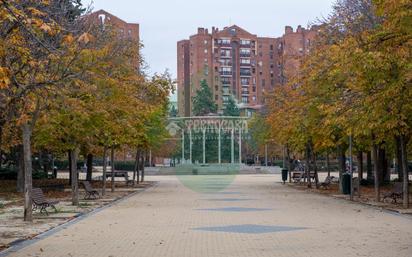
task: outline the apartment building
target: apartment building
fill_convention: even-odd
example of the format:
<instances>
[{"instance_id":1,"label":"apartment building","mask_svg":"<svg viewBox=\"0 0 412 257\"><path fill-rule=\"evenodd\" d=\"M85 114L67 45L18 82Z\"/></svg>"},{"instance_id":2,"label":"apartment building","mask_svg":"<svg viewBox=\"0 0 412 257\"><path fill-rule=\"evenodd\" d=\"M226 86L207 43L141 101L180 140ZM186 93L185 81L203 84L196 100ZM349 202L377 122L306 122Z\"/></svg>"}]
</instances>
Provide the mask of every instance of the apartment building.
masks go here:
<instances>
[{"instance_id":1,"label":"apartment building","mask_svg":"<svg viewBox=\"0 0 412 257\"><path fill-rule=\"evenodd\" d=\"M106 26L111 26L115 28L120 38L130 39L136 42L136 47L140 48L140 25L137 23L129 23L104 10L98 10L100 11L93 12L86 16L88 19L95 24L100 24L103 28ZM140 65L140 60L136 60L136 68L139 69Z\"/></svg>"},{"instance_id":2,"label":"apartment building","mask_svg":"<svg viewBox=\"0 0 412 257\"><path fill-rule=\"evenodd\" d=\"M301 59L307 52L316 34L315 30L306 30L299 26L296 32L289 26L285 28L285 35L279 38L260 37L234 25L220 30L213 27L211 31L204 28L198 28L197 34L193 35L188 39L177 42L177 59L178 106L180 116L192 116L192 101L199 87L202 80L206 81L213 93L215 101L218 105L220 114L222 113L229 98L232 97L236 100L244 115L250 115L264 105L265 94L281 84L285 83L288 77L294 76L296 71L299 70Z\"/></svg>"}]
</instances>

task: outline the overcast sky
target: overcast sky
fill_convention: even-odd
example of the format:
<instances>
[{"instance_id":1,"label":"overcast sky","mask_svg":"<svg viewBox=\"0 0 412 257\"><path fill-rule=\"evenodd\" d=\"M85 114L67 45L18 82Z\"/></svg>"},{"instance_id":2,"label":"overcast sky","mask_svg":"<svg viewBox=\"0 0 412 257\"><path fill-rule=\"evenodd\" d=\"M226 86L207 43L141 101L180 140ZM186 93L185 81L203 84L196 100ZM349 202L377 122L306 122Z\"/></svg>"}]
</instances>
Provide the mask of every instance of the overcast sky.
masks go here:
<instances>
[{"instance_id":1,"label":"overcast sky","mask_svg":"<svg viewBox=\"0 0 412 257\"><path fill-rule=\"evenodd\" d=\"M140 36L144 46L142 52L146 62L150 68L148 73L162 72L167 68L175 77L176 71L176 41L187 38L191 35L196 33L198 27L205 27L209 29L213 26L220 28L235 24L258 36L265 36L278 37L282 35L287 24L296 28L298 24L306 27L308 23L319 17L328 15L335 0L201 0L93 0L93 7L95 11L103 9L128 22L140 24L141 32ZM82 0L83 4L88 5L92 0Z\"/></svg>"}]
</instances>

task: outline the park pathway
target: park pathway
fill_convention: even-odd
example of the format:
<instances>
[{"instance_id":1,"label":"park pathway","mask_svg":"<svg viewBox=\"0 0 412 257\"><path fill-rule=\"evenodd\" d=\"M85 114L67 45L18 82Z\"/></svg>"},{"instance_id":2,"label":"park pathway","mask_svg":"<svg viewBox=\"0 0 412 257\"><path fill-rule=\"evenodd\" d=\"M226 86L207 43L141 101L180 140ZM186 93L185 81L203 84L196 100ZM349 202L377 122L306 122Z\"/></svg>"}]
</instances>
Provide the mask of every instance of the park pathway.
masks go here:
<instances>
[{"instance_id":1,"label":"park pathway","mask_svg":"<svg viewBox=\"0 0 412 257\"><path fill-rule=\"evenodd\" d=\"M342 256L407 257L412 256L412 219L332 198L314 194L308 194L274 182L280 179L277 175L238 175L230 186L220 192L211 190L207 193L199 193L191 190L181 184L179 178L174 176L147 177L159 182L156 186L90 216L8 255L12 257L18 256L77 257L89 256L96 257L250 257L274 256L279 257L338 257ZM210 190L214 185L220 182L213 178L204 177Z\"/></svg>"}]
</instances>

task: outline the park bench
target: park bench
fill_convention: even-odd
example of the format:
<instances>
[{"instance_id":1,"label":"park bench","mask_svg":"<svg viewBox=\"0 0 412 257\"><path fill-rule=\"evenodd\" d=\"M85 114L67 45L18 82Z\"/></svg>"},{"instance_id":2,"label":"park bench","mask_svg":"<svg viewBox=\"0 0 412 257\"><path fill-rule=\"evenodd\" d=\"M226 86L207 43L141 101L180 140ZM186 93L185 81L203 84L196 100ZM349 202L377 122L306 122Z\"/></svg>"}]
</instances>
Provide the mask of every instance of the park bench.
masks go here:
<instances>
[{"instance_id":1,"label":"park bench","mask_svg":"<svg viewBox=\"0 0 412 257\"><path fill-rule=\"evenodd\" d=\"M32 197L33 211L35 211L38 209L40 209L40 213L41 213L45 212L47 216L48 214L46 207L51 207L57 212L55 205L59 203L59 201L53 201L47 200L44 196L42 189L38 188L33 188L32 191Z\"/></svg>"},{"instance_id":2,"label":"park bench","mask_svg":"<svg viewBox=\"0 0 412 257\"><path fill-rule=\"evenodd\" d=\"M335 177L331 176L327 176L324 182L320 183L320 185L319 185L321 188L328 189L332 183L333 182L333 178Z\"/></svg>"},{"instance_id":3,"label":"park bench","mask_svg":"<svg viewBox=\"0 0 412 257\"><path fill-rule=\"evenodd\" d=\"M304 176L303 174L305 173L301 172L293 172L291 177L294 183L300 182L303 178Z\"/></svg>"},{"instance_id":4,"label":"park bench","mask_svg":"<svg viewBox=\"0 0 412 257\"><path fill-rule=\"evenodd\" d=\"M132 182L129 178L128 172L126 171L115 171L114 173L114 177L123 177L125 180L127 185L128 184ZM112 172L107 172L106 174L106 178L111 178L112 176Z\"/></svg>"},{"instance_id":5,"label":"park bench","mask_svg":"<svg viewBox=\"0 0 412 257\"><path fill-rule=\"evenodd\" d=\"M390 198L392 199L392 203L397 203L397 199L403 197L403 183L401 182L396 182L394 185L393 189L389 192L385 193L383 196L383 200L384 202L386 198Z\"/></svg>"},{"instance_id":6,"label":"park bench","mask_svg":"<svg viewBox=\"0 0 412 257\"><path fill-rule=\"evenodd\" d=\"M89 181L82 181L83 186L85 190L85 194L84 199L87 200L96 199L100 197L99 192L95 189L93 189Z\"/></svg>"},{"instance_id":7,"label":"park bench","mask_svg":"<svg viewBox=\"0 0 412 257\"><path fill-rule=\"evenodd\" d=\"M306 172L293 172L291 177L293 181L293 182L298 183L296 182L301 182L305 179L307 175L306 176ZM315 180L315 174L314 172L310 172L310 178L311 180Z\"/></svg>"}]
</instances>

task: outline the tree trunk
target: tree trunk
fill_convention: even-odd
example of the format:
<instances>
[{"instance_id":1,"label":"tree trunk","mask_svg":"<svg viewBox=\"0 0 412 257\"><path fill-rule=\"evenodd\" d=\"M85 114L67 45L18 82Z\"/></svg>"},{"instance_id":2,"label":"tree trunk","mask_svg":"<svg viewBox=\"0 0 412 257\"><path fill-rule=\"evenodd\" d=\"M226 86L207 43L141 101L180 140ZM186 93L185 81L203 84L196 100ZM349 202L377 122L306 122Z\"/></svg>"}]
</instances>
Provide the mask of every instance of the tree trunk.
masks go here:
<instances>
[{"instance_id":1,"label":"tree trunk","mask_svg":"<svg viewBox=\"0 0 412 257\"><path fill-rule=\"evenodd\" d=\"M306 155L305 153L306 161L306 175L307 183L307 187L310 188L312 187L310 176L310 154L311 152L309 143L307 143L306 148Z\"/></svg>"},{"instance_id":2,"label":"tree trunk","mask_svg":"<svg viewBox=\"0 0 412 257\"><path fill-rule=\"evenodd\" d=\"M69 173L69 184L72 185L72 169L73 171L72 166L72 158L71 151L68 151L68 157Z\"/></svg>"},{"instance_id":3,"label":"tree trunk","mask_svg":"<svg viewBox=\"0 0 412 257\"><path fill-rule=\"evenodd\" d=\"M409 208L409 172L407 156L407 140L406 140L404 135L402 135L400 140L401 146L402 163L403 177L403 206L405 209Z\"/></svg>"},{"instance_id":4,"label":"tree trunk","mask_svg":"<svg viewBox=\"0 0 412 257\"><path fill-rule=\"evenodd\" d=\"M77 150L70 150L71 169L70 172L71 178L72 184L71 182L72 194L72 205L76 206L79 205L79 190L78 181L77 158Z\"/></svg>"},{"instance_id":5,"label":"tree trunk","mask_svg":"<svg viewBox=\"0 0 412 257\"><path fill-rule=\"evenodd\" d=\"M29 221L30 223L33 219L32 218L32 164L31 143L32 129L29 123L26 123L22 125L23 150L24 154L24 221Z\"/></svg>"},{"instance_id":6,"label":"tree trunk","mask_svg":"<svg viewBox=\"0 0 412 257\"><path fill-rule=\"evenodd\" d=\"M362 151L358 151L357 157L358 165L358 175L359 183L363 178L363 153Z\"/></svg>"},{"instance_id":7,"label":"tree trunk","mask_svg":"<svg viewBox=\"0 0 412 257\"><path fill-rule=\"evenodd\" d=\"M286 146L286 150L287 162L287 166L289 178L289 183L292 183L291 173L292 171L291 164L290 151L288 146ZM273 159L272 162L273 164Z\"/></svg>"},{"instance_id":8,"label":"tree trunk","mask_svg":"<svg viewBox=\"0 0 412 257\"><path fill-rule=\"evenodd\" d=\"M137 178L137 183L139 183L139 156L140 158L139 153L139 148L137 148L136 151L135 159L135 163L133 173L133 187L136 183L136 176Z\"/></svg>"},{"instance_id":9,"label":"tree trunk","mask_svg":"<svg viewBox=\"0 0 412 257\"><path fill-rule=\"evenodd\" d=\"M115 152L114 145L112 145L111 150L111 192L114 192L115 190L115 163L114 165L115 159L114 161Z\"/></svg>"},{"instance_id":10,"label":"tree trunk","mask_svg":"<svg viewBox=\"0 0 412 257\"><path fill-rule=\"evenodd\" d=\"M370 182L374 180L373 177L374 176L373 173L372 160L372 156L371 151L368 151L367 154L367 180Z\"/></svg>"},{"instance_id":11,"label":"tree trunk","mask_svg":"<svg viewBox=\"0 0 412 257\"><path fill-rule=\"evenodd\" d=\"M378 203L380 200L380 187L379 172L378 168L379 170L378 152L378 147L375 143L373 146L372 155L374 166L374 181L375 195L375 199Z\"/></svg>"},{"instance_id":12,"label":"tree trunk","mask_svg":"<svg viewBox=\"0 0 412 257\"><path fill-rule=\"evenodd\" d=\"M0 124L0 168L2 167L3 161L2 154L3 156L2 149L2 142L3 128L3 124L4 123Z\"/></svg>"},{"instance_id":13,"label":"tree trunk","mask_svg":"<svg viewBox=\"0 0 412 257\"><path fill-rule=\"evenodd\" d=\"M142 155L141 161L142 159L141 166L141 182L144 182L145 170L146 153L146 152L143 152Z\"/></svg>"},{"instance_id":14,"label":"tree trunk","mask_svg":"<svg viewBox=\"0 0 412 257\"><path fill-rule=\"evenodd\" d=\"M53 178L56 179L57 179L57 168L55 166L55 158L53 154L52 157L52 164L51 164L53 171Z\"/></svg>"},{"instance_id":15,"label":"tree trunk","mask_svg":"<svg viewBox=\"0 0 412 257\"><path fill-rule=\"evenodd\" d=\"M338 146L339 162L339 191L342 192L343 192L342 181L343 174L346 172L346 158L345 151L342 146Z\"/></svg>"},{"instance_id":16,"label":"tree trunk","mask_svg":"<svg viewBox=\"0 0 412 257\"><path fill-rule=\"evenodd\" d=\"M92 181L93 164L93 156L92 154L88 154L87 157L87 169L86 180L88 181Z\"/></svg>"},{"instance_id":17,"label":"tree trunk","mask_svg":"<svg viewBox=\"0 0 412 257\"><path fill-rule=\"evenodd\" d=\"M385 182L389 182L390 180L390 175L389 168L386 151L383 145L381 146L383 147L379 147L378 153L379 165L379 179L380 183Z\"/></svg>"},{"instance_id":18,"label":"tree trunk","mask_svg":"<svg viewBox=\"0 0 412 257\"><path fill-rule=\"evenodd\" d=\"M24 167L24 150L23 145L19 145L18 147L17 145L17 150L18 156L17 161L18 165L17 176L17 192L21 192L20 193L24 192L24 180L25 176Z\"/></svg>"},{"instance_id":19,"label":"tree trunk","mask_svg":"<svg viewBox=\"0 0 412 257\"><path fill-rule=\"evenodd\" d=\"M106 182L107 166L107 150L108 150L106 146L104 146L103 155L103 172L102 179L103 183L102 188L102 195L103 197L106 193Z\"/></svg>"},{"instance_id":20,"label":"tree trunk","mask_svg":"<svg viewBox=\"0 0 412 257\"><path fill-rule=\"evenodd\" d=\"M395 168L398 174L398 177L399 181L403 181L403 172L402 155L401 137L397 136L395 137L396 145L395 150L396 160L396 164Z\"/></svg>"},{"instance_id":21,"label":"tree trunk","mask_svg":"<svg viewBox=\"0 0 412 257\"><path fill-rule=\"evenodd\" d=\"M317 166L317 157L315 152L313 150L313 163L315 164L313 164L315 176L315 186L318 190L319 186L319 180Z\"/></svg>"},{"instance_id":22,"label":"tree trunk","mask_svg":"<svg viewBox=\"0 0 412 257\"><path fill-rule=\"evenodd\" d=\"M327 168L328 177L332 176L331 175L330 164L329 155L329 151L327 151L326 156L326 170Z\"/></svg>"}]
</instances>

